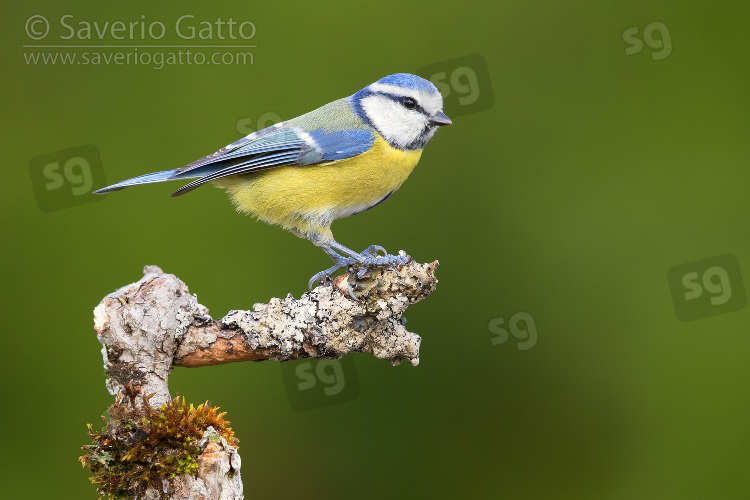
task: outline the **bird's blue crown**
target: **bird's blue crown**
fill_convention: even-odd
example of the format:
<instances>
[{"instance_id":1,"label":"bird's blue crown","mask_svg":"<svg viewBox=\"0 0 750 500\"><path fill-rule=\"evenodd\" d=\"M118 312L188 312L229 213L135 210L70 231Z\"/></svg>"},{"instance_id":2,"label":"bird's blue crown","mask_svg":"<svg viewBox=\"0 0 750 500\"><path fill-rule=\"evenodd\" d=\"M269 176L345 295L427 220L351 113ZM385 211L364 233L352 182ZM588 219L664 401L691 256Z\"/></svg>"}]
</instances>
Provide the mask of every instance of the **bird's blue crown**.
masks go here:
<instances>
[{"instance_id":1,"label":"bird's blue crown","mask_svg":"<svg viewBox=\"0 0 750 500\"><path fill-rule=\"evenodd\" d=\"M429 81L416 75L405 73L396 73L380 79L376 83L395 85L403 88L430 93L437 93L438 91L436 87Z\"/></svg>"}]
</instances>

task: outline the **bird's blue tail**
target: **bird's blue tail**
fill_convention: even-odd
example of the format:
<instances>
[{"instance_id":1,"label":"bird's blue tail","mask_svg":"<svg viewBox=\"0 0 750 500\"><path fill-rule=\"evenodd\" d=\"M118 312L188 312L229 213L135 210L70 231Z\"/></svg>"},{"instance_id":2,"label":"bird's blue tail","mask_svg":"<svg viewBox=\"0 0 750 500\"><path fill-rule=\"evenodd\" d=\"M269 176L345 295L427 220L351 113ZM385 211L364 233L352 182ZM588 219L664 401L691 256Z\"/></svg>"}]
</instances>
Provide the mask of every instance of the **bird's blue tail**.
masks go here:
<instances>
[{"instance_id":1,"label":"bird's blue tail","mask_svg":"<svg viewBox=\"0 0 750 500\"><path fill-rule=\"evenodd\" d=\"M120 182L97 190L92 193L97 194L104 194L109 192L123 189L130 186L150 183L161 182L169 180L176 179L175 175L178 173L178 169L169 170L147 174L126 180Z\"/></svg>"}]
</instances>

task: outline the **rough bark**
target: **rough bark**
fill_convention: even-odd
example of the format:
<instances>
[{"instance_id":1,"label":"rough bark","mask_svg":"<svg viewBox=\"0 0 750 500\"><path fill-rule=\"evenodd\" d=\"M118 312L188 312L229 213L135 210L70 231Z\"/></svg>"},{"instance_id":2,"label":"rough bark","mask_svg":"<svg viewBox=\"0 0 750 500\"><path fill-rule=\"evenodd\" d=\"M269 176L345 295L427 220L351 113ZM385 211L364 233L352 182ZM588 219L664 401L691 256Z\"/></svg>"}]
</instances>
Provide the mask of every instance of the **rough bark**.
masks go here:
<instances>
[{"instance_id":1,"label":"rough bark","mask_svg":"<svg viewBox=\"0 0 750 500\"><path fill-rule=\"evenodd\" d=\"M406 330L403 313L410 304L420 301L435 289L437 261L427 264L411 262L394 270L376 270L361 278L349 273L296 299L289 295L283 299L274 298L267 304L255 304L253 310L233 310L220 320L214 320L181 280L155 266L145 266L143 278L106 296L94 311L95 328L101 343L108 390L113 396L121 395L129 382L141 387L143 394L153 394L149 404L158 407L169 401L168 378L172 366L195 367L241 361L277 360L284 361L305 358L339 358L351 352L368 352L395 365L405 360L416 366L419 361L420 336ZM176 477L174 498L242 498L237 450L206 432L200 458L201 468L196 476Z\"/></svg>"},{"instance_id":2,"label":"rough bark","mask_svg":"<svg viewBox=\"0 0 750 500\"><path fill-rule=\"evenodd\" d=\"M201 442L201 453L198 458L199 468L195 476L187 474L177 476L173 483L173 491L170 496L174 499L229 500L241 500L243 496L243 489L240 474L241 461L236 447L228 445L225 439L218 434L213 428L209 427L205 433ZM160 492L153 488L149 488L146 493L145 500L160 500Z\"/></svg>"}]
</instances>

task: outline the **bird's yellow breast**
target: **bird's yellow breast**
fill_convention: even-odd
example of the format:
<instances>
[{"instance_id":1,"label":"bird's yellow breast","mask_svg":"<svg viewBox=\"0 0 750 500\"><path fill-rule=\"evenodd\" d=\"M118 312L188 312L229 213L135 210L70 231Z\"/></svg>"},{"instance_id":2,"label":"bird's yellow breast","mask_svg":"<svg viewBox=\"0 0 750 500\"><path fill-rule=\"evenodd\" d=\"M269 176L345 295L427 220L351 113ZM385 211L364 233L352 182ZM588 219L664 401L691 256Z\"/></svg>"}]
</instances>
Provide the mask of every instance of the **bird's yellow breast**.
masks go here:
<instances>
[{"instance_id":1,"label":"bird's yellow breast","mask_svg":"<svg viewBox=\"0 0 750 500\"><path fill-rule=\"evenodd\" d=\"M217 185L226 189L239 210L253 214L267 222L278 224L295 232L308 233L316 228L327 229L332 221L367 209L401 186L416 165L421 155L421 151L404 151L391 147L382 137L377 137L370 150L353 158L315 165L277 167L256 173L231 176L212 181Z\"/></svg>"}]
</instances>

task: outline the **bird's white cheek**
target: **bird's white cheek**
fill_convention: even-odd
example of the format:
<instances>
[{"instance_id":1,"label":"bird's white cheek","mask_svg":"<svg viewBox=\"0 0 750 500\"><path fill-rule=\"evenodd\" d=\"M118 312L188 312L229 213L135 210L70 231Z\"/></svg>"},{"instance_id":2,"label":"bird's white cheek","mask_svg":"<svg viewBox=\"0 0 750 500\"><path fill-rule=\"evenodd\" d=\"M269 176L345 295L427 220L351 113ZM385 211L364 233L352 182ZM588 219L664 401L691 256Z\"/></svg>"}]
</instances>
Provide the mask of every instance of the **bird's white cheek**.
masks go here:
<instances>
[{"instance_id":1,"label":"bird's white cheek","mask_svg":"<svg viewBox=\"0 0 750 500\"><path fill-rule=\"evenodd\" d=\"M424 118L420 113L408 110L398 103L381 96L369 96L362 100L362 108L375 126L388 142L399 144L404 146L415 140L423 130L424 124Z\"/></svg>"}]
</instances>

